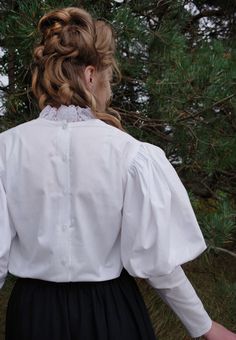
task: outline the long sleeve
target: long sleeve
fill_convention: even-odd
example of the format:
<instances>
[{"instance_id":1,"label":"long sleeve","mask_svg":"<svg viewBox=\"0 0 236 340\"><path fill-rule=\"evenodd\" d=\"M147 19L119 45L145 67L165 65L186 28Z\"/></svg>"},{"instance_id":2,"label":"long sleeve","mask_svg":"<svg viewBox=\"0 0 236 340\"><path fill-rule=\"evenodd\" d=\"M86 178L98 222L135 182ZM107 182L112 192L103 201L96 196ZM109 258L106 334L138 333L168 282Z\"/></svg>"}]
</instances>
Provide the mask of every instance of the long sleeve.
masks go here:
<instances>
[{"instance_id":1,"label":"long sleeve","mask_svg":"<svg viewBox=\"0 0 236 340\"><path fill-rule=\"evenodd\" d=\"M15 232L11 226L10 223L9 214L7 204L6 194L4 188L2 179L0 173L0 290L4 284L6 276L7 276L8 268L8 261L11 243L14 236L15 236Z\"/></svg>"},{"instance_id":2,"label":"long sleeve","mask_svg":"<svg viewBox=\"0 0 236 340\"><path fill-rule=\"evenodd\" d=\"M121 255L124 266L131 275L147 279L166 303L170 306L184 324L191 336L202 335L211 328L211 321L195 291L180 266L184 263L194 259L206 249L206 245L186 190L177 173L166 157L162 149L152 144L146 143L140 143L139 149L128 170L124 199L121 233Z\"/></svg>"},{"instance_id":3,"label":"long sleeve","mask_svg":"<svg viewBox=\"0 0 236 340\"><path fill-rule=\"evenodd\" d=\"M153 277L169 274L178 266L195 258L203 252L206 248L206 244L190 202L188 194L177 173L166 157L164 151L160 148L152 144L140 142L139 149L128 170L123 206L121 232L121 255L124 266L131 275L144 278Z\"/></svg>"},{"instance_id":4,"label":"long sleeve","mask_svg":"<svg viewBox=\"0 0 236 340\"><path fill-rule=\"evenodd\" d=\"M166 304L173 310L185 327L189 334L193 338L199 337L209 331L212 325L212 321L205 309L195 290L185 274L181 266L177 266L173 272L167 275L157 278L146 279L147 281L154 289Z\"/></svg>"}]
</instances>

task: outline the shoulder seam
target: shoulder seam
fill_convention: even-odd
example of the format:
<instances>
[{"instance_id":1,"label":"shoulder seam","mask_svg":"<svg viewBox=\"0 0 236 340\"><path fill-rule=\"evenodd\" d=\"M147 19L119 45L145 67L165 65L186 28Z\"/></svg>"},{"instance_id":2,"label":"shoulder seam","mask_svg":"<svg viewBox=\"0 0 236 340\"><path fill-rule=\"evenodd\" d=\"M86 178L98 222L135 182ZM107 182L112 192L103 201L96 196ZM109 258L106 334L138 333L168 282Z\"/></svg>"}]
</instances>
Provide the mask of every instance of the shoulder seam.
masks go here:
<instances>
[{"instance_id":1,"label":"shoulder seam","mask_svg":"<svg viewBox=\"0 0 236 340\"><path fill-rule=\"evenodd\" d=\"M7 164L13 155L15 147L14 134L18 136L18 131L17 126L12 128L4 131L7 131L5 132L9 131L9 133L10 137L8 137L13 139L11 145L10 150L11 148L11 153L10 151L8 156L7 153L7 149L6 151L6 155L3 160L4 162L5 168L1 169L0 167L0 175L1 177L6 170ZM13 131L10 131L11 130Z\"/></svg>"},{"instance_id":2,"label":"shoulder seam","mask_svg":"<svg viewBox=\"0 0 236 340\"><path fill-rule=\"evenodd\" d=\"M127 172L129 172L132 168L136 160L136 158L140 150L142 143L141 141L138 141L138 146L134 155L129 164L127 168Z\"/></svg>"}]
</instances>

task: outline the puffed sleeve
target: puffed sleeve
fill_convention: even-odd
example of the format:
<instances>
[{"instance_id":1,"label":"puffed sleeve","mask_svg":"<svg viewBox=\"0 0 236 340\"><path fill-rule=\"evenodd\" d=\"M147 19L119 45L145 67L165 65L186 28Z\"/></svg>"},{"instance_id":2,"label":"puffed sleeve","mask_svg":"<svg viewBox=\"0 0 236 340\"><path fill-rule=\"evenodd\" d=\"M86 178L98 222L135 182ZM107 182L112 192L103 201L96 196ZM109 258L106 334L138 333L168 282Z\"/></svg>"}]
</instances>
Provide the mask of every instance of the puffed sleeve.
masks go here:
<instances>
[{"instance_id":1,"label":"puffed sleeve","mask_svg":"<svg viewBox=\"0 0 236 340\"><path fill-rule=\"evenodd\" d=\"M183 323L191 337L197 337L206 333L212 327L212 321L193 287L181 267L182 264L195 258L207 248L186 190L174 168L168 160L163 150L155 145L147 143L140 143L139 148L128 169L124 199L121 232L121 254L123 265L131 275L146 278L148 282L171 308Z\"/></svg>"},{"instance_id":2,"label":"puffed sleeve","mask_svg":"<svg viewBox=\"0 0 236 340\"><path fill-rule=\"evenodd\" d=\"M1 175L1 171L0 174L0 290L4 284L6 276L7 276L8 268L8 261L11 243L14 236L15 236L15 232L11 225L10 226L10 221L7 203L6 194L4 187L3 182Z\"/></svg>"},{"instance_id":3,"label":"puffed sleeve","mask_svg":"<svg viewBox=\"0 0 236 340\"><path fill-rule=\"evenodd\" d=\"M123 265L129 273L133 276L144 278L155 278L169 274L174 271L176 267L195 258L206 249L206 245L194 212L187 192L176 171L167 158L164 151L159 147L149 143L140 142L139 147L128 169L127 174L122 214L121 235L121 256Z\"/></svg>"}]
</instances>

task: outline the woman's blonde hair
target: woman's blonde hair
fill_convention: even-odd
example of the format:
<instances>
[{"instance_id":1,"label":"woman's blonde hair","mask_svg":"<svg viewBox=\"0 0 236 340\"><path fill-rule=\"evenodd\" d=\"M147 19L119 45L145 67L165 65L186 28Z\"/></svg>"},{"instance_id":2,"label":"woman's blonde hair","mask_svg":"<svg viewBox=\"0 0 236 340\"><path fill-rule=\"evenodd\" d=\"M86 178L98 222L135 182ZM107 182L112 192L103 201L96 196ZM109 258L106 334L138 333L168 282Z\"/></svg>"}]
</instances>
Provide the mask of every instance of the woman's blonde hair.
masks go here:
<instances>
[{"instance_id":1,"label":"woman's blonde hair","mask_svg":"<svg viewBox=\"0 0 236 340\"><path fill-rule=\"evenodd\" d=\"M32 74L32 89L33 93L37 99L40 109L43 109L47 104L58 108L61 105L74 105L82 107L90 107L97 118L124 131L120 121L121 119L119 113L112 109L107 108L107 112L97 112L97 106L96 99L86 86L84 76L84 67L91 65L95 67L97 71L103 71L111 66L114 76L120 81L120 72L115 57L115 36L111 25L101 20L94 20L88 12L83 9L74 7L68 7L54 10L44 15L40 20L38 24L38 29L42 36L40 43L36 46L33 53Z\"/></svg>"}]
</instances>

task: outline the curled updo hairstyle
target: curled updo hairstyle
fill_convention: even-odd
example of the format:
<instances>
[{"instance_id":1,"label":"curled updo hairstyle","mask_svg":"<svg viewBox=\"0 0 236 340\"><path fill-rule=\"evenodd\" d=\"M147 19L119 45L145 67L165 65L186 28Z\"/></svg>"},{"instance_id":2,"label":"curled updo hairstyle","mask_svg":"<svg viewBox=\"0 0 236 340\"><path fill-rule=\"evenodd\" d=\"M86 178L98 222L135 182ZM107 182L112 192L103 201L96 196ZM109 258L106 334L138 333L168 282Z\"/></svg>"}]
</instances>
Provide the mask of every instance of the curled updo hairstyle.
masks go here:
<instances>
[{"instance_id":1,"label":"curled updo hairstyle","mask_svg":"<svg viewBox=\"0 0 236 340\"><path fill-rule=\"evenodd\" d=\"M41 35L41 42L34 48L33 55L33 61L31 66L32 74L32 90L38 102L41 111L47 104L58 108L61 105L74 105L82 107L90 107L97 118L124 131L120 121L121 119L119 113L109 107L106 112L98 112L96 100L95 96L90 92L86 86L84 75L84 68L89 65L94 66L97 71L103 71L111 67L114 77L120 80L120 72L115 59L115 37L112 27L107 23L101 20L94 20L88 12L80 8L72 7L54 10L44 15L40 20L38 24L38 29Z\"/></svg>"}]
</instances>

